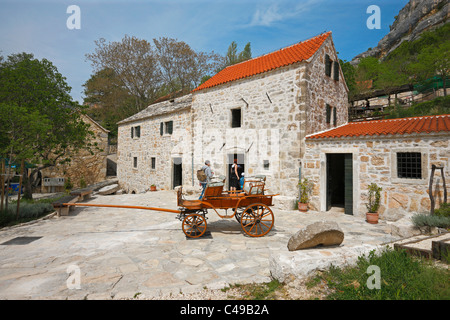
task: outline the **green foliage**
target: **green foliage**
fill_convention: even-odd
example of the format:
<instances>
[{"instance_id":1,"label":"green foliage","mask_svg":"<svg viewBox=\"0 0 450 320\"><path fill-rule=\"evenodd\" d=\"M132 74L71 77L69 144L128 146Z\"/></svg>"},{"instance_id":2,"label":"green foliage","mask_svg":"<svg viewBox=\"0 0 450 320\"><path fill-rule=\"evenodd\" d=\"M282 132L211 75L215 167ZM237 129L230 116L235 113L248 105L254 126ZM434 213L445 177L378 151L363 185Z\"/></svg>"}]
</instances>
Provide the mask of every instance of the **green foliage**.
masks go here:
<instances>
[{"instance_id":1,"label":"green foliage","mask_svg":"<svg viewBox=\"0 0 450 320\"><path fill-rule=\"evenodd\" d=\"M60 162L70 161L67 155L69 151L74 151L85 147L87 137L92 133L88 131L89 126L81 120L82 107L73 101L69 93L71 89L67 84L65 79L51 62L45 59L39 60L34 58L31 54L22 53L10 55L0 66L0 135L1 139L0 146L0 155L11 159L11 161L25 160L45 167L52 166Z\"/></svg>"},{"instance_id":2,"label":"green foliage","mask_svg":"<svg viewBox=\"0 0 450 320\"><path fill-rule=\"evenodd\" d=\"M369 213L377 213L380 205L380 201L382 188L377 185L378 184L372 183L369 185L368 202L366 205L367 209Z\"/></svg>"},{"instance_id":3,"label":"green foliage","mask_svg":"<svg viewBox=\"0 0 450 320\"><path fill-rule=\"evenodd\" d=\"M248 60L252 58L251 47L251 45L249 41L244 47L243 51L238 54L237 51L237 45L235 41L232 41L232 42L228 48L227 52L225 56L225 63L220 69Z\"/></svg>"},{"instance_id":4,"label":"green foliage","mask_svg":"<svg viewBox=\"0 0 450 320\"><path fill-rule=\"evenodd\" d=\"M333 266L319 276L326 282L332 293L328 295L327 299L336 300L443 300L450 299L450 283L448 280L450 276L450 270L434 267L429 261L423 260L410 256L404 251L399 251L390 249L386 249L377 254L373 251L366 255L359 257L356 266L348 267L343 269ZM380 289L373 288L371 290L367 284L370 276L374 273L367 273L369 266L376 266L380 268Z\"/></svg>"},{"instance_id":5,"label":"green foliage","mask_svg":"<svg viewBox=\"0 0 450 320\"><path fill-rule=\"evenodd\" d=\"M389 119L400 118L418 116L435 115L446 114L450 114L450 96L444 97L438 97L432 100L420 103L411 104L413 105L407 108L396 105L390 107L386 109L385 113L387 114L384 118Z\"/></svg>"},{"instance_id":6,"label":"green foliage","mask_svg":"<svg viewBox=\"0 0 450 320\"><path fill-rule=\"evenodd\" d=\"M411 219L415 227L431 227L446 228L450 228L450 216L438 215L433 215L422 213L420 214L415 214Z\"/></svg>"},{"instance_id":7,"label":"green foliage","mask_svg":"<svg viewBox=\"0 0 450 320\"><path fill-rule=\"evenodd\" d=\"M312 193L313 186L312 182L307 179L308 178L303 178L299 183L298 185L300 188L299 202L302 203L309 203L311 193Z\"/></svg>"},{"instance_id":8,"label":"green foliage","mask_svg":"<svg viewBox=\"0 0 450 320\"><path fill-rule=\"evenodd\" d=\"M448 74L450 59L448 58L450 49L450 24L448 23L441 27L430 31L424 32L416 41L403 41L402 44L382 59L378 59L374 57L361 58L359 64L355 66L349 64L342 68L349 91L350 98L368 90L367 85L367 81L372 81L372 89L383 89L389 92L389 89L406 84L417 83L435 75L442 76L445 82Z\"/></svg>"},{"instance_id":9,"label":"green foliage","mask_svg":"<svg viewBox=\"0 0 450 320\"><path fill-rule=\"evenodd\" d=\"M434 213L436 216L449 217L450 219L450 204L448 203L442 203L439 208L434 211Z\"/></svg>"},{"instance_id":10,"label":"green foliage","mask_svg":"<svg viewBox=\"0 0 450 320\"><path fill-rule=\"evenodd\" d=\"M19 209L19 216L17 220L16 213L17 208L16 203L10 203L7 210L3 210L0 214L0 227L3 227L19 223L30 221L40 217L54 210L51 203L42 202L30 203L25 201L21 201Z\"/></svg>"}]
</instances>

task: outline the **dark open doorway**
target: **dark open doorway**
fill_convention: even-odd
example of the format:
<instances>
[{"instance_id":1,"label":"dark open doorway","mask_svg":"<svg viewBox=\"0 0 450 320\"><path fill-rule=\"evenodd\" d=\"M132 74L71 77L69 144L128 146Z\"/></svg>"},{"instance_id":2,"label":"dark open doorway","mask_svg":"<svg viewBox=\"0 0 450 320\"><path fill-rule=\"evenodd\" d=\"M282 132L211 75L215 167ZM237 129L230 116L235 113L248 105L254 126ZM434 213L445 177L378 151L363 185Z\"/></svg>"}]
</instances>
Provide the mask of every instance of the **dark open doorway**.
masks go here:
<instances>
[{"instance_id":1,"label":"dark open doorway","mask_svg":"<svg viewBox=\"0 0 450 320\"><path fill-rule=\"evenodd\" d=\"M173 158L173 188L182 185L182 159L180 158Z\"/></svg>"},{"instance_id":2,"label":"dark open doorway","mask_svg":"<svg viewBox=\"0 0 450 320\"><path fill-rule=\"evenodd\" d=\"M327 184L326 207L327 211L331 209L331 207L339 207L344 208L346 214L353 214L353 171L352 154L327 154Z\"/></svg>"},{"instance_id":3,"label":"dark open doorway","mask_svg":"<svg viewBox=\"0 0 450 320\"><path fill-rule=\"evenodd\" d=\"M239 166L239 170L238 172L240 176L244 171L245 169L244 154L238 154L234 153L236 154L228 154L228 166L227 164L228 170L227 176L228 186L228 190L230 190L230 181L231 167L234 162L234 159L237 159L237 163Z\"/></svg>"}]
</instances>

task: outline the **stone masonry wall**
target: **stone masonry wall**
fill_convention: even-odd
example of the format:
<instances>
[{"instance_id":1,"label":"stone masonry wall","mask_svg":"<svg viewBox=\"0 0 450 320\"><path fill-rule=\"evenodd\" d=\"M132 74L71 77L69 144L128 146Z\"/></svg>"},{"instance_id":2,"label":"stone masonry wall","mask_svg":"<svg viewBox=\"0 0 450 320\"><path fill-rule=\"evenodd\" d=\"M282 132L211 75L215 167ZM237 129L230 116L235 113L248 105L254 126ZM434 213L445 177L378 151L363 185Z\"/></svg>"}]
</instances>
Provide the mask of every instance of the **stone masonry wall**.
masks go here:
<instances>
[{"instance_id":1,"label":"stone masonry wall","mask_svg":"<svg viewBox=\"0 0 450 320\"><path fill-rule=\"evenodd\" d=\"M271 191L295 192L298 179L298 161L300 154L300 111L295 102L294 83L299 70L304 70L304 64L296 64L247 78L200 91L193 94L193 103L192 112L194 139L194 165L196 169L201 167L205 160L210 160L214 173L228 176L228 154L244 154L245 175L265 174L267 178L266 184ZM241 109L241 128L232 128L232 109Z\"/></svg>"},{"instance_id":2,"label":"stone masonry wall","mask_svg":"<svg viewBox=\"0 0 450 320\"><path fill-rule=\"evenodd\" d=\"M381 219L396 221L406 215L410 215L417 212L430 212L430 200L428 192L428 187L432 165L444 165L447 185L447 194L450 190L450 185L448 181L450 161L450 144L448 135L439 135L430 134L418 136L408 136L392 138L374 138L319 140L306 140L307 148L302 168L303 176L309 178L314 184L312 199L310 204L311 210L325 210L326 192L326 153L353 153L353 189L354 215L365 216L366 210L368 187L372 181L382 187L380 214ZM396 152L422 152L422 179L398 179L397 174ZM435 184L433 190L438 203L442 202L443 195L441 171L436 171L434 178Z\"/></svg>"},{"instance_id":3,"label":"stone masonry wall","mask_svg":"<svg viewBox=\"0 0 450 320\"><path fill-rule=\"evenodd\" d=\"M158 189L173 189L173 158L182 158L182 174L183 184L192 184L191 172L191 133L190 108L181 110L161 115L156 115L150 118L133 121L119 126L118 137L117 166L117 175L120 185L125 191L139 193L144 192L149 190L151 185L155 184ZM173 120L173 133L160 135L160 124ZM140 126L140 137L131 137L131 127ZM155 169L152 169L151 164L152 158L155 158ZM137 167L134 169L134 157L137 157Z\"/></svg>"},{"instance_id":4,"label":"stone masonry wall","mask_svg":"<svg viewBox=\"0 0 450 320\"><path fill-rule=\"evenodd\" d=\"M71 161L70 163L42 170L42 178L59 178L63 177L70 180L74 187L74 188L78 188L106 180L108 144L108 132L94 123L88 118L83 116L83 120L91 125L89 130L94 132L95 138L89 142L93 144L96 142L100 151L94 150L94 154L92 154L86 150L81 150L71 156ZM42 186L41 192L51 192L53 187L46 187ZM55 191L63 191L64 187L56 187Z\"/></svg>"}]
</instances>

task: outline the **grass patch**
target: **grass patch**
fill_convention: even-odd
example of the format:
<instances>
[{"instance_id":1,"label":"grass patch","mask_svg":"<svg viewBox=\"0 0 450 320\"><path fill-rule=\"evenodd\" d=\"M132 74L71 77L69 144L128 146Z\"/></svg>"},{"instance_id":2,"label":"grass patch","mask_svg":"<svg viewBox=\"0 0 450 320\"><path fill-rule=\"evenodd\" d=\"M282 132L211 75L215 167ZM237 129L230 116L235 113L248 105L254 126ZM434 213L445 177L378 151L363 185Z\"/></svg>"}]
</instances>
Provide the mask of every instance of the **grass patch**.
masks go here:
<instances>
[{"instance_id":1,"label":"grass patch","mask_svg":"<svg viewBox=\"0 0 450 320\"><path fill-rule=\"evenodd\" d=\"M434 266L430 261L411 256L404 251L386 249L382 252L377 254L373 251L367 255L359 256L356 266L348 267L343 269L333 266L309 282L313 285L323 279L332 293L328 294L326 298L332 300L446 300L450 299L450 270ZM373 284L373 272L366 273L370 265L379 267L380 273L380 289L370 289L368 283Z\"/></svg>"},{"instance_id":2,"label":"grass patch","mask_svg":"<svg viewBox=\"0 0 450 320\"><path fill-rule=\"evenodd\" d=\"M277 298L276 294L278 290L282 289L283 284L276 280L272 280L271 282L259 284L236 284L226 288L222 289L225 293L231 289L237 289L239 292L239 297L233 297L243 300L272 300Z\"/></svg>"}]
</instances>

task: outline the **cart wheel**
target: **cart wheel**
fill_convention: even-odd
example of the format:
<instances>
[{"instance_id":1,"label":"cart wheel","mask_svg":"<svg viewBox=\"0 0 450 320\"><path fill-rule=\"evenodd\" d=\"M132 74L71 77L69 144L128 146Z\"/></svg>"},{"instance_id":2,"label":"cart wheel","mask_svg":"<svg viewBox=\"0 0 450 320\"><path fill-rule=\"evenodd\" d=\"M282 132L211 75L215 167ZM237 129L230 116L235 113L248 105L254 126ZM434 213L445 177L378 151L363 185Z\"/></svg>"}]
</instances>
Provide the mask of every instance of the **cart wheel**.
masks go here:
<instances>
[{"instance_id":1,"label":"cart wheel","mask_svg":"<svg viewBox=\"0 0 450 320\"><path fill-rule=\"evenodd\" d=\"M194 238L199 238L205 233L207 225L206 220L204 216L199 214L191 214L187 216L183 219L182 226L183 231L187 237Z\"/></svg>"},{"instance_id":2,"label":"cart wheel","mask_svg":"<svg viewBox=\"0 0 450 320\"><path fill-rule=\"evenodd\" d=\"M246 207L241 217L241 221L240 222L243 229L246 234L253 237L260 237L266 235L272 228L274 224L274 216L272 211L267 205L263 204L253 204Z\"/></svg>"}]
</instances>

